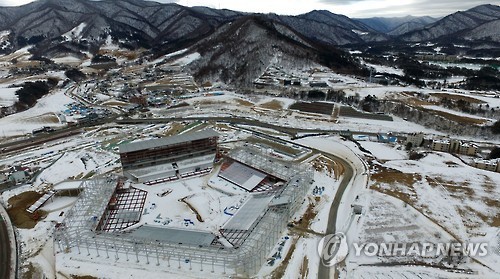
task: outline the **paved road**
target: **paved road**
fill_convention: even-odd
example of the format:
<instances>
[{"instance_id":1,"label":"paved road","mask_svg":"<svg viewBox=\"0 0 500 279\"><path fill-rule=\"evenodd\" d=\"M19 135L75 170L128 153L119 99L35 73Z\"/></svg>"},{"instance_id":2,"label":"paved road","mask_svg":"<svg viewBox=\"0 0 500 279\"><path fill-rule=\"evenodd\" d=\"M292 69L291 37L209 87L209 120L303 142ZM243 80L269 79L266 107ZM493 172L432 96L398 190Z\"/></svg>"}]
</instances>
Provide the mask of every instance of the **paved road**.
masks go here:
<instances>
[{"instance_id":1,"label":"paved road","mask_svg":"<svg viewBox=\"0 0 500 279\"><path fill-rule=\"evenodd\" d=\"M328 219L326 234L332 234L336 233L336 224L338 213L338 209L343 195L348 185L353 178L354 171L351 165L345 160L332 154L325 154L323 151L323 155L324 155L335 161L339 163L343 166L345 171L343 177L331 206ZM318 279L326 279L330 278L331 267L324 266L320 260L320 264L318 272ZM350 214L350 212L343 212L343 214Z\"/></svg>"},{"instance_id":2,"label":"paved road","mask_svg":"<svg viewBox=\"0 0 500 279\"><path fill-rule=\"evenodd\" d=\"M5 222L0 215L0 278L10 278L11 262L10 256L11 250L8 234L7 227Z\"/></svg>"},{"instance_id":3,"label":"paved road","mask_svg":"<svg viewBox=\"0 0 500 279\"><path fill-rule=\"evenodd\" d=\"M259 120L236 117L202 117L184 118L172 117L170 118L138 119L126 119L122 120L108 119L107 121L111 122L115 121L118 124L151 124L166 123L174 121L187 121L191 120L227 122L228 123L247 125L273 129L292 135L299 133L340 133L340 130L303 129L284 127L258 121ZM320 150L304 146L322 154L327 157L343 165L345 172L331 207L328 219L326 234L332 234L336 232L335 227L338 211L342 196L353 176L354 170L345 160L332 154L324 152ZM18 149L38 144L52 139L43 136L34 141L31 139L8 143L0 145L5 148ZM330 268L320 265L318 274L318 278L329 278ZM66 132L73 132L79 128L72 128L59 131L53 135L53 139L57 138L64 137ZM2 261L0 268L10 266ZM6 233L0 231L0 237L7 237ZM359 132L368 135L377 135L377 133ZM9 245L2 245L2 249L10 249ZM2 251L2 255L5 254L8 259L9 255L6 251ZM0 243L9 243L2 238ZM0 273L0 278L7 278ZM5 225L2 221L2 231ZM92 123L94 124L103 124L102 123ZM268 138L273 136L266 135ZM293 144L301 145L296 143ZM7 258L7 263L9 262Z\"/></svg>"}]
</instances>

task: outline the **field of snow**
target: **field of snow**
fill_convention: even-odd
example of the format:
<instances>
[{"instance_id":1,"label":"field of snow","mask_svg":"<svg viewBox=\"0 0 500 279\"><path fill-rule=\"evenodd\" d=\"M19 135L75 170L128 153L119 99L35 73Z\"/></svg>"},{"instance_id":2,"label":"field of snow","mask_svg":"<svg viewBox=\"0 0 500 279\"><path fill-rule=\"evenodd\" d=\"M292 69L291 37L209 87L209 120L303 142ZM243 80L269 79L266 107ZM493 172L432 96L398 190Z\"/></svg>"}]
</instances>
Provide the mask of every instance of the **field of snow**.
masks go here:
<instances>
[{"instance_id":1,"label":"field of snow","mask_svg":"<svg viewBox=\"0 0 500 279\"><path fill-rule=\"evenodd\" d=\"M81 38L81 34L83 30L87 25L85 22L83 22L71 30L63 34L62 37L66 39L67 41L74 40Z\"/></svg>"},{"instance_id":2,"label":"field of snow","mask_svg":"<svg viewBox=\"0 0 500 279\"><path fill-rule=\"evenodd\" d=\"M369 63L365 63L366 66L374 68L376 72L381 73L395 74L396 75L404 76L404 74L403 70L391 67L380 65L373 64Z\"/></svg>"},{"instance_id":3,"label":"field of snow","mask_svg":"<svg viewBox=\"0 0 500 279\"><path fill-rule=\"evenodd\" d=\"M459 116L463 116L465 117L478 119L487 121L492 123L496 120L480 117L473 115L456 111L456 110L447 109L443 107L434 105L423 105L424 108L437 111L442 111L451 114Z\"/></svg>"},{"instance_id":4,"label":"field of snow","mask_svg":"<svg viewBox=\"0 0 500 279\"><path fill-rule=\"evenodd\" d=\"M239 195L230 196L207 186L208 175L204 176L177 181L149 186L141 184L135 184L134 187L148 191L144 212L138 225L145 224L163 227L163 226L170 227L184 228L216 232L231 216L224 213L224 209L233 206L241 205L241 201L248 195L241 191ZM191 210L185 202L189 203L196 211L202 219L198 221L196 213ZM184 222L185 219L189 219L193 224Z\"/></svg>"},{"instance_id":5,"label":"field of snow","mask_svg":"<svg viewBox=\"0 0 500 279\"><path fill-rule=\"evenodd\" d=\"M52 60L56 63L61 64L69 63L67 64L81 63L82 61L81 59L73 56L65 56L61 57L53 58L50 60Z\"/></svg>"},{"instance_id":6,"label":"field of snow","mask_svg":"<svg viewBox=\"0 0 500 279\"><path fill-rule=\"evenodd\" d=\"M380 165L375 164L373 169L388 168L390 172L385 175L379 171L372 172L371 188L404 201L409 204L418 211L419 218L423 217L429 222L425 227L430 228L432 224L441 227L440 236L447 235L460 242L481 242L490 243L490 252L485 258L475 259L497 272L499 272L500 255L493 252L498 245L499 238L498 233L500 210L499 202L500 192L498 188L500 184L500 174L473 168L465 164L452 155L445 153L432 152L419 160L404 160L390 161ZM410 231L405 231L405 235L415 237ZM365 235L374 235L371 231ZM399 209L392 212L400 212L403 210ZM390 178L392 172L395 178ZM490 278L487 272L485 278ZM473 266L474 270L479 266Z\"/></svg>"},{"instance_id":7,"label":"field of snow","mask_svg":"<svg viewBox=\"0 0 500 279\"><path fill-rule=\"evenodd\" d=\"M401 160L407 157L405 150L397 150L398 146L395 146L391 144L387 144L375 142L363 141L360 143L362 147L371 152L373 156L380 160ZM401 146L398 147L401 149Z\"/></svg>"},{"instance_id":8,"label":"field of snow","mask_svg":"<svg viewBox=\"0 0 500 279\"><path fill-rule=\"evenodd\" d=\"M43 184L57 184L67 179L74 178L78 179L85 178L90 178L97 173L104 173L112 169L113 169L113 162L119 157L116 155L101 151L95 150L95 147L89 147L85 149L66 152L60 158L47 168L39 175L34 183L34 187Z\"/></svg>"},{"instance_id":9,"label":"field of snow","mask_svg":"<svg viewBox=\"0 0 500 279\"><path fill-rule=\"evenodd\" d=\"M172 65L185 66L193 62L201 57L200 53L196 52L195 53L189 54L170 63Z\"/></svg>"},{"instance_id":10,"label":"field of snow","mask_svg":"<svg viewBox=\"0 0 500 279\"><path fill-rule=\"evenodd\" d=\"M55 92L45 96L39 99L35 106L25 111L21 112L1 118L0 119L0 125L2 128L2 133L0 136L10 136L27 134L32 132L32 130L46 126L62 126L62 125L54 114L66 109L66 105L75 101L65 95L63 90L59 90Z\"/></svg>"},{"instance_id":11,"label":"field of snow","mask_svg":"<svg viewBox=\"0 0 500 279\"><path fill-rule=\"evenodd\" d=\"M3 107L7 107L13 105L18 99L17 95L14 93L20 88L7 88L3 86L1 87L0 88L0 107L5 106Z\"/></svg>"}]
</instances>

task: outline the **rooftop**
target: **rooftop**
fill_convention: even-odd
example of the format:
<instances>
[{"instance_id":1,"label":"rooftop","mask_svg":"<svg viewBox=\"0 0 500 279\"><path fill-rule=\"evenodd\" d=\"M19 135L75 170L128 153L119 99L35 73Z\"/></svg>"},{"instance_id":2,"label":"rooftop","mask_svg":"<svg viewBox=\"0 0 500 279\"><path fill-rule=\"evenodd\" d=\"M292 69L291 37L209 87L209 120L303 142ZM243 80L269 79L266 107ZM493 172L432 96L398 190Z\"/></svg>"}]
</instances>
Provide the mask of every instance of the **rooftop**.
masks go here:
<instances>
[{"instance_id":1,"label":"rooftop","mask_svg":"<svg viewBox=\"0 0 500 279\"><path fill-rule=\"evenodd\" d=\"M237 230L249 230L255 223L264 213L274 196L267 196L265 197L251 197L236 213L223 227L224 229Z\"/></svg>"},{"instance_id":2,"label":"rooftop","mask_svg":"<svg viewBox=\"0 0 500 279\"><path fill-rule=\"evenodd\" d=\"M214 137L218 137L219 135L217 132L211 129L207 129L199 132L194 132L178 135L157 139L147 140L125 144L119 146L119 152L124 153L156 148L171 145L192 141L204 139Z\"/></svg>"}]
</instances>

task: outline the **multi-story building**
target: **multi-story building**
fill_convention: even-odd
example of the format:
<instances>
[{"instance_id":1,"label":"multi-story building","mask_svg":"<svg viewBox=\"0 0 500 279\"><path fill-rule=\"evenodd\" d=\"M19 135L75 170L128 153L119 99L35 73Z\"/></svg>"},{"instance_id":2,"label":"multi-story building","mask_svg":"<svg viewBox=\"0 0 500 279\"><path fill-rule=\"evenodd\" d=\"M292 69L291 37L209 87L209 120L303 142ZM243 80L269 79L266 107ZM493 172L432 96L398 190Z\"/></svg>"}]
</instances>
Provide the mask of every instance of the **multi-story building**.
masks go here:
<instances>
[{"instance_id":1,"label":"multi-story building","mask_svg":"<svg viewBox=\"0 0 500 279\"><path fill-rule=\"evenodd\" d=\"M445 152L449 152L450 148L450 141L448 140L434 140L431 146L432 150L437 151Z\"/></svg>"},{"instance_id":2,"label":"multi-story building","mask_svg":"<svg viewBox=\"0 0 500 279\"><path fill-rule=\"evenodd\" d=\"M195 132L163 138L143 141L126 144L119 146L120 157L124 175L138 182L142 182L149 181L161 178L178 176L184 173L199 171L203 169L211 168L217 152L217 141L219 134L213 130L210 129L199 132Z\"/></svg>"},{"instance_id":3,"label":"multi-story building","mask_svg":"<svg viewBox=\"0 0 500 279\"><path fill-rule=\"evenodd\" d=\"M471 156L476 156L479 150L479 149L477 145L469 143L461 143L459 150L459 154Z\"/></svg>"},{"instance_id":4,"label":"multi-story building","mask_svg":"<svg viewBox=\"0 0 500 279\"><path fill-rule=\"evenodd\" d=\"M422 143L424 140L424 134L422 133L412 133L408 135L406 140L406 144L411 143L412 147L419 147Z\"/></svg>"},{"instance_id":5,"label":"multi-story building","mask_svg":"<svg viewBox=\"0 0 500 279\"><path fill-rule=\"evenodd\" d=\"M490 160L476 159L478 160L474 160L471 164L473 167L485 170L491 171L500 172L500 161L497 159Z\"/></svg>"}]
</instances>

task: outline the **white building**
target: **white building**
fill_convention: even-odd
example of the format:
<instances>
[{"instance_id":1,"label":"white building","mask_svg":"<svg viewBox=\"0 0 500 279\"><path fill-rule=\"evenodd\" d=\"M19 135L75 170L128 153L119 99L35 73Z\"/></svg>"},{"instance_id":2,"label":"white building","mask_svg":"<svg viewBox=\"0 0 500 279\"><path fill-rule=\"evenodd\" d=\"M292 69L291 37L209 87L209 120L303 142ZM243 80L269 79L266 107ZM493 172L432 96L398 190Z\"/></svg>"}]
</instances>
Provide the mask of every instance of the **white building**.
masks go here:
<instances>
[{"instance_id":1,"label":"white building","mask_svg":"<svg viewBox=\"0 0 500 279\"><path fill-rule=\"evenodd\" d=\"M9 179L17 184L20 184L25 182L29 180L29 174L25 171L16 171L12 173L11 173L9 177Z\"/></svg>"},{"instance_id":2,"label":"white building","mask_svg":"<svg viewBox=\"0 0 500 279\"><path fill-rule=\"evenodd\" d=\"M498 159L488 160L477 159L472 162L471 166L481 169L491 171L500 172L500 166L499 168L500 162Z\"/></svg>"},{"instance_id":3,"label":"white building","mask_svg":"<svg viewBox=\"0 0 500 279\"><path fill-rule=\"evenodd\" d=\"M449 152L450 148L450 141L448 140L434 140L431 146L432 150L437 151L445 152Z\"/></svg>"},{"instance_id":4,"label":"white building","mask_svg":"<svg viewBox=\"0 0 500 279\"><path fill-rule=\"evenodd\" d=\"M475 156L478 152L479 149L477 145L469 143L462 143L460 146L459 150L459 154L471 156Z\"/></svg>"},{"instance_id":5,"label":"white building","mask_svg":"<svg viewBox=\"0 0 500 279\"><path fill-rule=\"evenodd\" d=\"M406 144L411 143L412 147L419 147L422 143L424 139L424 134L422 133L413 133L408 135L406 140Z\"/></svg>"}]
</instances>

